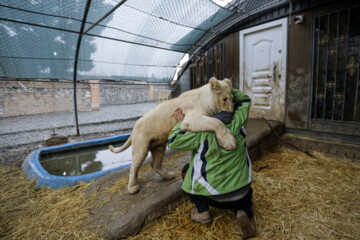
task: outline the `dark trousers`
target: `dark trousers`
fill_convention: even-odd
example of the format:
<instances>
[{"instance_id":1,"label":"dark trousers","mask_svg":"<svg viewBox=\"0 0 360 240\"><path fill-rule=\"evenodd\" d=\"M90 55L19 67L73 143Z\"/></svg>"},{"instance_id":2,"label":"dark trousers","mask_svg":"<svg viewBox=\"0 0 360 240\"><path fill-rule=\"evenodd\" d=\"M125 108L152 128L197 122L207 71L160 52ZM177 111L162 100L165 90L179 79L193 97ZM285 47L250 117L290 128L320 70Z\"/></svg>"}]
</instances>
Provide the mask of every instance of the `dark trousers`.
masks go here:
<instances>
[{"instance_id":1,"label":"dark trousers","mask_svg":"<svg viewBox=\"0 0 360 240\"><path fill-rule=\"evenodd\" d=\"M252 216L252 197L253 191L251 187L248 192L243 198L233 201L222 202L216 201L206 196L198 195L188 194L189 197L191 202L196 206L198 212L200 213L209 210L209 206L210 206L221 209L228 209L233 210L235 213L239 210L243 210L247 215L250 219ZM190 164L186 164L183 169L182 174L183 178L184 177Z\"/></svg>"}]
</instances>

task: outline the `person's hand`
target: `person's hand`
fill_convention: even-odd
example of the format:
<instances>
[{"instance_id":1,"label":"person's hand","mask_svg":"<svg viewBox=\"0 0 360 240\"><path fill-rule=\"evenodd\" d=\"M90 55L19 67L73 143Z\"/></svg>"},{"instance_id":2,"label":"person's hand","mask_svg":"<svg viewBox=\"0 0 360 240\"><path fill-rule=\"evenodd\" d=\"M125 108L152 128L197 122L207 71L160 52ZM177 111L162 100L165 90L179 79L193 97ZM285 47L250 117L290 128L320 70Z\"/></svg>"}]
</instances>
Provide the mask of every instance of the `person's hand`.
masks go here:
<instances>
[{"instance_id":1,"label":"person's hand","mask_svg":"<svg viewBox=\"0 0 360 240\"><path fill-rule=\"evenodd\" d=\"M175 111L174 115L173 115L175 119L177 122L182 121L183 121L183 120L185 116L185 114L183 113L181 108L177 108Z\"/></svg>"}]
</instances>

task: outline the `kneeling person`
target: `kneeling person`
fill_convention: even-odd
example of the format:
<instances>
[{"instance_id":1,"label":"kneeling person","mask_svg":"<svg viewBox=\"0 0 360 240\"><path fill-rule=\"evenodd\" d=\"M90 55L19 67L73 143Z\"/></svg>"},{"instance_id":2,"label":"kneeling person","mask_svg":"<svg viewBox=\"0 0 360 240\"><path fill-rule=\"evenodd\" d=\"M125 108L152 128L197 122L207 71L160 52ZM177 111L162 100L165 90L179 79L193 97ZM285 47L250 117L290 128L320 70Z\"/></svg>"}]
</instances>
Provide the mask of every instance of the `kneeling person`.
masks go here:
<instances>
[{"instance_id":1,"label":"kneeling person","mask_svg":"<svg viewBox=\"0 0 360 240\"><path fill-rule=\"evenodd\" d=\"M168 142L170 148L184 151L193 150L190 163L184 166L182 173L184 181L181 188L189 195L191 201L197 207L191 210L191 217L194 221L202 223L207 223L211 221L209 205L217 208L234 210L242 231L244 239L255 236L255 231L249 220L252 216L252 190L251 185L252 179L251 164L246 147L246 133L245 129L248 117L250 105L250 101L249 97L239 90L232 89L234 108L234 113L230 112L221 112L213 116L223 122L237 140L237 148L231 151L227 151L219 146L214 133L210 132L182 132L180 128L184 115L181 109L176 110L174 117L178 122L170 134Z\"/></svg>"}]
</instances>

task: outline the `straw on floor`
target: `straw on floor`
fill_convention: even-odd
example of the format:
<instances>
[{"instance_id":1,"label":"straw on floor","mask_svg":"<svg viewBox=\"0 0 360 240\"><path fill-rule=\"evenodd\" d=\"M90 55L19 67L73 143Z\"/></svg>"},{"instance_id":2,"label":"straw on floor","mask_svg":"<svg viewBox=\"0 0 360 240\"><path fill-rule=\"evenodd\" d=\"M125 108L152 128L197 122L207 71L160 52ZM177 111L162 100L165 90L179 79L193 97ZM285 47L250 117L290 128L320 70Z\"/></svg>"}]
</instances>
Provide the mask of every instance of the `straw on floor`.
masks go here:
<instances>
[{"instance_id":1,"label":"straw on floor","mask_svg":"<svg viewBox=\"0 0 360 240\"><path fill-rule=\"evenodd\" d=\"M360 164L341 160L327 158L318 153L313 153L317 158L312 158L304 153L279 147L275 152L265 154L262 158L253 163L254 216L254 220L257 231L257 239L359 239L360 233ZM162 217L157 221L146 226L141 233L130 239L241 239L239 235L240 229L236 223L235 216L231 211L211 209L213 223L204 225L192 222L189 215L190 209L194 207L188 200L174 211Z\"/></svg>"},{"instance_id":2,"label":"straw on floor","mask_svg":"<svg viewBox=\"0 0 360 240\"><path fill-rule=\"evenodd\" d=\"M263 158L253 162L254 218L259 239L357 239L360 234L360 164L341 160L327 158L315 152L316 159L299 152L278 147L276 151L264 154ZM88 216L95 207L97 196L85 198L83 190L88 184L57 190L37 188L33 181L28 180L20 168L1 166L0 171L0 236L9 239L100 239L98 235L84 229L83 224L88 220ZM192 222L189 215L190 209L194 206L187 200L175 210L165 215L158 220L148 225L136 236L129 239L240 239L240 231L232 211L211 209L213 220L211 224L203 225ZM127 184L126 180L117 183ZM118 190L118 185L113 191Z\"/></svg>"},{"instance_id":3,"label":"straw on floor","mask_svg":"<svg viewBox=\"0 0 360 240\"><path fill-rule=\"evenodd\" d=\"M84 198L83 190L86 184L82 184L74 187L55 190L46 188L38 188L34 183L35 179L29 181L21 168L7 167L0 167L0 187L1 191L0 196L0 238L3 237L7 239L98 239L97 235L82 228L82 220L88 215L90 210L88 205L89 200Z\"/></svg>"}]
</instances>

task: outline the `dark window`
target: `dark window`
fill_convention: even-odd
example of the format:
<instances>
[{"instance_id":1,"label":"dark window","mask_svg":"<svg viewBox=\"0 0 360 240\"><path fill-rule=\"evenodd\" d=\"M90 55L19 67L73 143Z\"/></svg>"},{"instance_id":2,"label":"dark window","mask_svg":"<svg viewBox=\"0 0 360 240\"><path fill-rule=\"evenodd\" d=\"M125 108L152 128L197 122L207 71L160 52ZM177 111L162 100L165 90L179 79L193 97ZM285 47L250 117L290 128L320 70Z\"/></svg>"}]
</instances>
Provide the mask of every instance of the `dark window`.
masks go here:
<instances>
[{"instance_id":1,"label":"dark window","mask_svg":"<svg viewBox=\"0 0 360 240\"><path fill-rule=\"evenodd\" d=\"M313 87L312 118L315 119L335 121L360 122L360 83L359 72L360 29L358 25L360 21L360 7L349 9L341 10L327 14L316 16L315 23L314 65L313 74L314 78Z\"/></svg>"}]
</instances>

